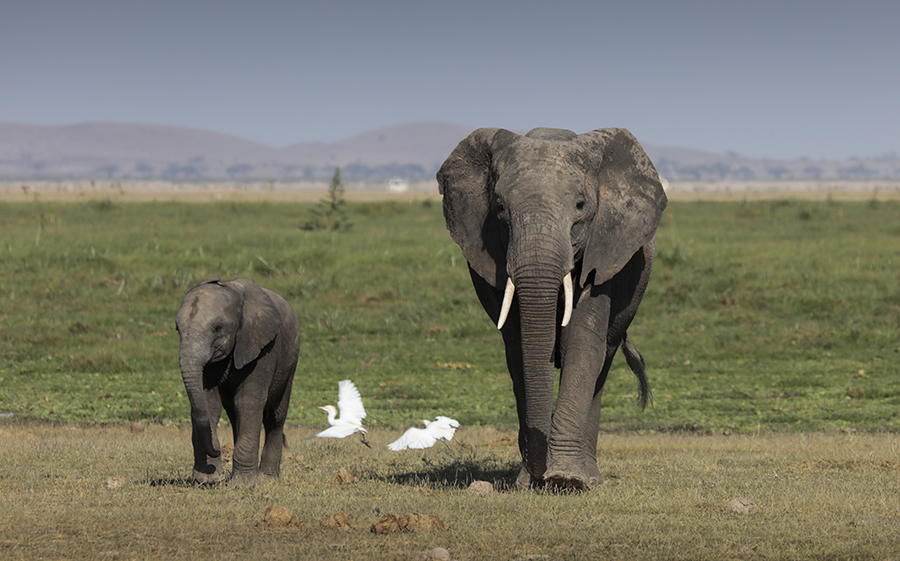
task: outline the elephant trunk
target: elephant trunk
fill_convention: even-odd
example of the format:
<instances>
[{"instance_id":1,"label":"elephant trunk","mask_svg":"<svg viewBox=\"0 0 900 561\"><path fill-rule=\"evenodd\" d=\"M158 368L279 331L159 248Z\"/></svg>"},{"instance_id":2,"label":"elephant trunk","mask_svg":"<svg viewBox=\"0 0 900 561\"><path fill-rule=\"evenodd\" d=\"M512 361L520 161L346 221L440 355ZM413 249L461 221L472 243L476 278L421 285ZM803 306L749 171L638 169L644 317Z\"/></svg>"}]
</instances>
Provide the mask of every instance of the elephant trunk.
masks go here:
<instances>
[{"instance_id":1,"label":"elephant trunk","mask_svg":"<svg viewBox=\"0 0 900 561\"><path fill-rule=\"evenodd\" d=\"M525 467L534 478L541 479L546 468L548 443L550 437L554 388L556 335L559 319L558 305L561 285L565 294L566 308L563 312L563 319L568 322L573 298L570 273L573 259L568 236L549 229L536 232L528 232L524 236L510 240L507 267L518 297L525 403L523 424L525 441L523 449L533 457L523 458ZM533 221L540 224L545 221Z\"/></svg>"},{"instance_id":2,"label":"elephant trunk","mask_svg":"<svg viewBox=\"0 0 900 561\"><path fill-rule=\"evenodd\" d=\"M202 356L198 358L197 348L201 345L182 345L180 352L180 366L185 387L191 406L191 417L194 435L198 442L209 457L215 458L219 456L221 452L216 446L214 441L205 391L203 387L203 377L206 360Z\"/></svg>"},{"instance_id":3,"label":"elephant trunk","mask_svg":"<svg viewBox=\"0 0 900 561\"><path fill-rule=\"evenodd\" d=\"M555 371L554 356L557 315L558 278L544 279L540 282L532 278L523 278L518 283L517 296L519 300L525 404L525 418L519 421L525 426L525 449L530 455L540 454L540 457L523 457L526 468L534 478L540 479L546 467L546 452L550 436Z\"/></svg>"}]
</instances>

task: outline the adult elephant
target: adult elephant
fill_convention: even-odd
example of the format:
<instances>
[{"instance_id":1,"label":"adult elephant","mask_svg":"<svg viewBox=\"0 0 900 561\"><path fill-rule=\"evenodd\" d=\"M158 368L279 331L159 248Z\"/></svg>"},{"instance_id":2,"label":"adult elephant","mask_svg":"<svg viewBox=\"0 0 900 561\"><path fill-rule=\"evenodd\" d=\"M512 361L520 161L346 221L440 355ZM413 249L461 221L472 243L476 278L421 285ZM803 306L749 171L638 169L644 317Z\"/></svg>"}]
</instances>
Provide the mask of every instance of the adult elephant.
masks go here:
<instances>
[{"instance_id":1,"label":"adult elephant","mask_svg":"<svg viewBox=\"0 0 900 561\"><path fill-rule=\"evenodd\" d=\"M625 129L600 129L580 135L561 129L534 129L524 136L503 129L487 128L474 131L455 148L437 174L447 228L469 263L470 274L481 304L502 331L508 368L513 382L519 420L519 446L523 462L518 485L547 485L583 489L601 481L596 459L601 395L615 351L622 345L626 360L640 381L640 400L643 407L651 397L642 359L626 334L649 281L657 226L668 201L655 168L635 138ZM554 366L561 369L557 406L553 412Z\"/></svg>"},{"instance_id":2,"label":"adult elephant","mask_svg":"<svg viewBox=\"0 0 900 561\"><path fill-rule=\"evenodd\" d=\"M191 406L192 440L194 452L193 479L200 483L215 483L225 479L216 427L223 407L232 425L234 444L231 484L238 486L256 485L260 474L270 479L279 478L284 441L283 428L287 416L292 384L299 353L299 324L296 314L282 297L250 280L239 278L223 283L217 275L202 282L187 293L176 317L176 326L181 338L179 356L182 375ZM259 448L261 428L265 428L265 443L260 460Z\"/></svg>"}]
</instances>

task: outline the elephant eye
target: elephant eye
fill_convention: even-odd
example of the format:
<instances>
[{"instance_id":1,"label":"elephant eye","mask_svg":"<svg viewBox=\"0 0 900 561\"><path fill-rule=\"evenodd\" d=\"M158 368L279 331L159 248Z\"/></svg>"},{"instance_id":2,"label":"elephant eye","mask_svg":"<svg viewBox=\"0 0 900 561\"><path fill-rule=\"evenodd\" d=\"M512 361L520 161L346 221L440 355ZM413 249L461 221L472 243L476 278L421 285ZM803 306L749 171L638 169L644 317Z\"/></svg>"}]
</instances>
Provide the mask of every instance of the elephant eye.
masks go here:
<instances>
[{"instance_id":1,"label":"elephant eye","mask_svg":"<svg viewBox=\"0 0 900 561\"><path fill-rule=\"evenodd\" d=\"M224 326L222 323L216 323L213 328L214 332L219 333L223 330Z\"/></svg>"},{"instance_id":2,"label":"elephant eye","mask_svg":"<svg viewBox=\"0 0 900 561\"><path fill-rule=\"evenodd\" d=\"M575 206L578 211L580 211L584 209L586 204L584 200L579 200L576 204Z\"/></svg>"},{"instance_id":3,"label":"elephant eye","mask_svg":"<svg viewBox=\"0 0 900 561\"><path fill-rule=\"evenodd\" d=\"M494 205L495 211L497 215L502 215L505 211L505 206L502 201L499 197L495 199Z\"/></svg>"}]
</instances>

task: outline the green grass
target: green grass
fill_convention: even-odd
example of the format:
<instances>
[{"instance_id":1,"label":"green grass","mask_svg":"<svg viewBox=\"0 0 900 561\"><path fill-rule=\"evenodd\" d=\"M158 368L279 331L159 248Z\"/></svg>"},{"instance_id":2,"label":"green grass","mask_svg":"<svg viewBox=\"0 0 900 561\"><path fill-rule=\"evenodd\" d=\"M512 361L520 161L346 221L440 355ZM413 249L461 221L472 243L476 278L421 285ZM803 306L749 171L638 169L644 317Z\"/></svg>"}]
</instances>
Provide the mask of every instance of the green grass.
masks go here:
<instances>
[{"instance_id":1,"label":"green grass","mask_svg":"<svg viewBox=\"0 0 900 561\"><path fill-rule=\"evenodd\" d=\"M510 427L517 423L499 335L478 304L461 254L445 230L439 201L350 203L350 232L308 232L299 228L312 205L276 203L123 203L111 201L0 203L0 413L14 413L16 418L87 422L150 421L179 424L190 418L178 367L174 317L184 293L206 276L249 277L285 296L300 317L302 341L289 424L324 426L320 405L335 401L338 380L352 378L364 396L371 426L401 427L438 413L454 416L465 426ZM900 206L897 202L776 201L672 202L658 233L658 254L651 283L631 333L647 362L655 403L642 413L636 405L636 382L621 359L615 362L605 395L602 429L752 434L771 431L900 430L900 380L896 376L900 345Z\"/></svg>"}]
</instances>

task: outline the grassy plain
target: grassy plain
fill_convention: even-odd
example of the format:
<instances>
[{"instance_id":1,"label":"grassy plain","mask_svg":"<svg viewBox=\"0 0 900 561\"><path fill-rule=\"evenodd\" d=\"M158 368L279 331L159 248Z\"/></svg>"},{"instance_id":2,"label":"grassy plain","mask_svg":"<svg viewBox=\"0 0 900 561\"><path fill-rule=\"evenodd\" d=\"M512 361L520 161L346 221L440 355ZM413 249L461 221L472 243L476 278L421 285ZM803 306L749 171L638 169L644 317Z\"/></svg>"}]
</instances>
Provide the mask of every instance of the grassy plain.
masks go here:
<instances>
[{"instance_id":1,"label":"grassy plain","mask_svg":"<svg viewBox=\"0 0 900 561\"><path fill-rule=\"evenodd\" d=\"M302 441L312 427L290 427L286 435L295 445L284 456L282 482L245 490L193 487L189 482L190 428L148 424L143 432L132 433L127 426L0 425L3 460L0 482L0 554L5 559L248 559L411 559L435 547L445 547L455 559L560 560L589 559L656 560L793 559L892 560L900 549L900 502L898 444L895 435L823 433L715 436L622 433L602 436L601 470L606 480L598 489L576 495L516 491L507 485L517 472L514 434L487 427L461 429L448 450L440 446L421 452L390 453L384 446L397 432L378 427L370 431L371 451L356 440ZM418 512L440 517L446 528L434 532L375 535L368 528L386 513L403 514ZM305 525L273 530L256 526L269 505L288 507ZM348 514L353 530L321 528L320 519L338 512ZM474 478L495 483L496 492L485 496L471 495L465 488ZM341 467L360 479L355 483L339 485L331 482ZM731 511L729 502L746 498L753 512ZM110 477L122 487L107 487Z\"/></svg>"},{"instance_id":2,"label":"grassy plain","mask_svg":"<svg viewBox=\"0 0 900 561\"><path fill-rule=\"evenodd\" d=\"M582 558L888 558L898 545L897 432L900 428L900 202L874 199L855 201L793 199L671 202L659 230L653 279L631 333L647 362L656 402L644 413L635 404L636 385L623 360L615 364L605 396L600 453L605 485L577 498L503 491L476 503L459 488L478 476L503 488L515 474L514 406L499 337L476 301L463 258L444 228L439 201L430 199L351 204L349 232L301 231L312 203L234 201L126 203L115 198L63 203L32 199L0 205L0 413L14 413L0 428L0 550L15 557L66 556L191 557L208 544L227 557L246 555L396 558L441 544L460 558ZM211 275L249 277L285 296L300 317L302 344L289 421L295 447L286 460L284 482L245 493L224 488L194 489L184 483L190 464L187 402L178 369L174 316L184 293L197 282ZM394 457L352 442L298 441L325 423L317 406L334 401L338 380L352 378L365 398L374 441L381 444L418 419L446 413L462 421L464 447ZM323 512L345 510L356 520L375 521L375 509L437 513L450 527L446 534L397 536L381 541L363 532L335 535L315 527ZM251 524L272 501L293 508L308 526L295 534L262 532ZM758 513L742 517L723 510L726 500L745 494L761 505ZM361 480L349 487L323 485L343 465ZM101 483L114 474L128 482L122 490L105 490ZM136 436L126 430L132 420L148 427ZM197 529L198 507L210 528Z\"/></svg>"}]
</instances>

